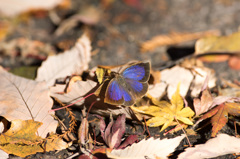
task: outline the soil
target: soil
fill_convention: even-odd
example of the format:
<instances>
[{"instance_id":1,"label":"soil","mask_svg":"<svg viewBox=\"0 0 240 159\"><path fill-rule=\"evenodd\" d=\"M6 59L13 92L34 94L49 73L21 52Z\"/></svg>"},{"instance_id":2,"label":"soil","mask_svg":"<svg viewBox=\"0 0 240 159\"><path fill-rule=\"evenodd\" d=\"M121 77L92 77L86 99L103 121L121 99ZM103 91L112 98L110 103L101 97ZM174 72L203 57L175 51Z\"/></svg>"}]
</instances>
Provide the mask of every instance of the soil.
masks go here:
<instances>
[{"instance_id":1,"label":"soil","mask_svg":"<svg viewBox=\"0 0 240 159\"><path fill-rule=\"evenodd\" d=\"M173 46L160 47L146 53L140 53L140 44L150 39L155 36L162 34L168 34L172 32L196 32L210 30L220 30L223 35L230 34L238 30L240 22L240 1L236 0L170 0L117 0L105 7L102 4L108 0L97 1L99 0L84 1L72 0L72 9L61 11L55 10L62 19L66 19L88 6L94 6L99 8L103 12L98 23L94 25L89 25L79 22L76 26L65 32L60 36L52 36L59 25L53 23L48 16L42 17L34 17L30 18L28 23L23 22L19 25L18 29L12 32L7 38L8 41L20 37L31 37L31 39L41 41L52 44L58 52L65 50L57 45L61 42L64 42L71 47L79 36L83 33L84 29L88 28L91 33L93 51L97 51L96 55L93 55L90 64L90 68L99 65L110 65L123 64L131 60L150 60L152 64L152 69L157 69L162 65L171 60L177 60L194 52L194 41ZM212 68L216 71L217 78L231 81L240 80L240 76L239 71L233 70L228 66L227 62L219 63L207 63L206 66ZM66 158L79 151L78 144L74 144L71 148L57 152L40 153L26 157L27 159L38 158ZM206 142L211 137L211 124L207 121L200 124L200 127L207 123L207 126L200 130L197 136L189 136L190 141L193 145ZM131 121L127 121L126 135L138 133L140 139L149 135L146 131L143 135L143 126ZM16 59L15 64L8 62L0 63L5 67L14 68L27 65L25 63ZM230 121L221 131L234 136L234 129L233 122ZM185 149L184 145L189 145L185 139L177 149L176 153L170 157L175 159L177 155ZM159 133L160 128L149 128L151 136L159 137L163 137L163 133ZM80 109L76 107L72 108L78 122L76 128L80 125L81 117ZM67 126L69 122L68 116L64 111L58 111L57 116L61 119L66 119L64 122ZM223 159L236 158L236 156L230 155L226 155L216 158ZM41 65L41 61L34 61L27 66ZM183 132L179 132L171 135L167 135L167 137L175 137ZM136 2L132 7L129 3L131 2ZM11 155L10 158L20 158ZM221 81L219 80L217 84L222 85ZM166 131L171 130L170 126ZM94 116L89 116L93 120ZM96 134L99 135L99 130Z\"/></svg>"}]
</instances>

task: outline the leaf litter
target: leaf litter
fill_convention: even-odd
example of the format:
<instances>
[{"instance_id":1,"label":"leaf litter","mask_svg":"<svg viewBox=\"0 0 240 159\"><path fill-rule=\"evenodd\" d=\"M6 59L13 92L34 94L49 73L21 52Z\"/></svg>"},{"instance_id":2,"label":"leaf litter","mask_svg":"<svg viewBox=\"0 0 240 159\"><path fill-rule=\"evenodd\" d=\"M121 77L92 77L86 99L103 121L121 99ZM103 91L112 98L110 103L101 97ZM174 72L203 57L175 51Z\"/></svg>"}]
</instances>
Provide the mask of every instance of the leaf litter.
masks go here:
<instances>
[{"instance_id":1,"label":"leaf litter","mask_svg":"<svg viewBox=\"0 0 240 159\"><path fill-rule=\"evenodd\" d=\"M63 84L59 84L55 83L57 79L75 75L81 75L83 71L87 69L90 58L90 51L91 49L90 42L85 40L87 39L84 34L78 41L79 48L80 47L90 48L77 51L74 48L62 54L64 56L60 58L51 59L56 62L73 53L80 54L79 58L86 63L79 62L80 65L71 63L71 68L61 74L52 73L50 79L44 70L42 71L44 67L48 69L53 69L53 72L58 72L62 70L57 67L46 66L47 62L40 67L36 81L47 81L51 96L60 101L67 104L73 103L80 106L86 106L90 112L105 116L113 115L118 117L114 124L112 117L107 127L102 117L100 117L100 130L103 141L109 148L94 149L94 147L82 147L81 150L84 154L83 156L91 157L91 154L85 152L92 151L93 155L100 152L110 157L117 158L125 157L132 158L139 148L141 149L148 144L153 146L157 140L150 139L141 141L134 146L133 142L137 141L137 135L128 136L123 143L122 142L125 130L125 118L133 120L140 120L149 115L146 125L152 127L157 127L162 126L161 131L173 125L177 125L181 124L182 129L187 127L183 125L193 125L195 121L192 119L195 113L187 104L183 98L191 88L196 88L196 85L203 85L205 80L209 73L207 70L203 77L195 72L200 72L199 68L192 71L180 66L176 66L176 68L184 70L186 71L180 74L192 76L188 80L187 85L181 87L185 80L184 76L180 79L167 84L162 92L164 93L167 89L168 96L172 95L170 102L157 100L164 95L159 95L155 98L151 96L152 91L150 87L148 96L146 96L148 101L153 103L155 105L138 105L146 99L142 99L136 103L137 107L112 106L105 103L97 96L90 97L77 102L79 99L91 94L93 92L98 88L99 84L91 79L83 81L81 77L76 77ZM210 93L206 89L202 92L203 96L199 99L194 99L195 110L198 116L207 111L212 107L217 106L212 110L223 107L220 102L224 103L228 101L239 101L232 97L221 97L212 98ZM140 158L146 156L153 158L159 157L166 158L179 145L179 142L184 138L182 137L176 137L178 140L172 148L168 150L158 147L158 152L154 151L154 149L147 149L137 156ZM45 139L38 137L41 142L35 142L39 140L29 141L25 139L12 140L6 141L10 143L17 143L26 142L31 143L35 146L34 151L23 154L15 152L15 155L22 156L45 151L41 148L36 148L40 145L44 143ZM81 120L85 124L81 126L79 139L81 139L80 146L88 144L86 141L89 131L87 117ZM170 72L166 76L164 71L160 71L160 76L154 76L156 82L152 85L156 90L160 89L156 86L162 82L156 78L169 82L170 77L175 80L176 78L172 77ZM62 149L66 148L70 144L64 143L62 147L59 142L64 142L56 137L47 144L51 144L52 149L46 149L51 150ZM217 131L213 123L213 138L224 124L220 125L217 121L218 128ZM7 120L13 121L19 118L18 116L13 119L6 115L2 114ZM200 120L210 117L211 111L210 111L200 118ZM104 80L104 72L98 73L99 80ZM193 81L198 79L196 76L203 78L197 84L193 85ZM238 103L228 103L224 104L227 105L238 107ZM170 90L176 88L177 81L182 83L178 84L176 92L174 93ZM163 141L170 142L175 139L163 139ZM236 111L228 110L228 112L236 112L231 115L237 115ZM9 129L4 135L9 135L6 133L10 133L11 129ZM76 65L80 71L76 72ZM128 144L133 146L125 148ZM12 152L10 147L10 151L3 149L7 152ZM183 88L185 88L184 92L180 93ZM13 85L19 86L11 81ZM82 39L84 43L79 43ZM89 107L92 103L94 107ZM136 118L136 113L139 113L143 115L138 114ZM163 146L169 149L169 146ZM99 69L99 71L103 71L103 69ZM47 86L45 86L46 92L47 90ZM222 114L225 118L226 114ZM57 142L53 142L55 138ZM124 150L116 150L120 148ZM214 82L214 75L212 79ZM27 97L29 101L31 98ZM189 66L193 68L195 66ZM179 130L175 128L177 132ZM13 145L19 148L19 146ZM7 72L2 71L6 74Z\"/></svg>"},{"instance_id":2,"label":"leaf litter","mask_svg":"<svg viewBox=\"0 0 240 159\"><path fill-rule=\"evenodd\" d=\"M91 42L87 34L83 34L77 41L73 48L57 55L48 56L39 69L35 81L13 75L1 68L0 72L1 76L1 96L0 100L2 107L0 112L2 117L6 119L10 124L10 126L3 125L3 130L0 136L1 143L0 148L5 151L0 153L1 158L8 158L5 152L23 157L38 152L51 151L65 149L70 146L73 142L77 142L80 146L80 158L96 158L99 153L112 158L166 158L173 153L177 153L176 149L186 135L175 137L179 134L186 131L196 135L200 135L198 130L195 131L195 127L203 120L211 117L212 128L211 132L213 138L208 140L205 144L194 143L194 147L185 148L185 152L179 152L179 158L190 158L193 156L204 158L216 157L222 155L236 153L240 151L237 145L232 144L239 142L237 137L231 137L225 134L218 134L221 130L229 121L228 116L239 116L239 98L235 96L220 96L220 93L210 93L216 85L216 81L214 71L202 65L193 64L186 60L170 68L159 71L151 70L151 75L154 81L149 83L149 91L144 97L136 101L135 105L130 107L108 104L99 96L103 95L101 91L94 95L93 94L106 79L105 71L114 67L110 66L104 68L100 66L96 69L96 75L92 73L94 69L89 70L89 63L91 59ZM196 43L196 53L207 54L216 51L229 53L235 58L231 61L227 58L233 69L237 69L238 53L238 46L233 47L226 41L235 41L239 33L234 34L228 37L220 37L218 38L211 36L217 32L201 32L203 33L184 34L178 33L167 36L160 36L148 42L153 46L145 47L142 46L143 51L151 50L161 45L177 44L187 40L197 39L205 34L210 37L201 39ZM58 121L62 130L60 134L56 134L57 122L54 118L54 114L49 112L53 105L52 97L59 107L64 108L65 104L74 104L79 109L87 108L82 111L81 122L77 141L75 137L66 137L71 134L72 136L76 125L76 120L71 109L65 108L71 118L70 125L68 129L59 118ZM145 134L152 135L148 132L148 127L141 133L133 134L126 134L127 127L126 122L130 121L145 128L145 125L152 127L159 127L161 131L165 130L169 131L172 126L179 125L182 129L173 128L177 131L173 139L159 139L160 136L147 138ZM77 25L75 23L81 21L89 25L94 25L99 22L99 15L93 16L92 12L88 10L87 15L81 14L70 17L74 24L70 26L70 30ZM90 112L93 114L99 114L99 128L91 126L88 116ZM216 45L218 43L224 43L227 47L223 48ZM214 46L211 49L201 51L204 47ZM227 144L232 146L227 148L221 147ZM35 51L34 46L26 49ZM208 86L208 89L202 89L203 85ZM66 28L62 25L62 34ZM36 47L45 45L36 43ZM185 99L185 97L190 97L193 101ZM100 11L94 7L93 12ZM90 22L84 18L90 17ZM222 61L217 58L213 61ZM107 125L107 121L110 115L110 120ZM112 117L117 117L115 122ZM211 41L211 37L217 41ZM38 51L33 54L39 55ZM207 83L205 78L209 78ZM145 123L143 119L148 119ZM194 58L202 59L197 56ZM97 134L95 129L100 132ZM42 59L45 59L45 53ZM194 98L200 95L200 98ZM107 89L103 87L99 89ZM83 112L87 111L87 115ZM63 24L68 21L63 21ZM61 139L64 138L66 142Z\"/></svg>"}]
</instances>

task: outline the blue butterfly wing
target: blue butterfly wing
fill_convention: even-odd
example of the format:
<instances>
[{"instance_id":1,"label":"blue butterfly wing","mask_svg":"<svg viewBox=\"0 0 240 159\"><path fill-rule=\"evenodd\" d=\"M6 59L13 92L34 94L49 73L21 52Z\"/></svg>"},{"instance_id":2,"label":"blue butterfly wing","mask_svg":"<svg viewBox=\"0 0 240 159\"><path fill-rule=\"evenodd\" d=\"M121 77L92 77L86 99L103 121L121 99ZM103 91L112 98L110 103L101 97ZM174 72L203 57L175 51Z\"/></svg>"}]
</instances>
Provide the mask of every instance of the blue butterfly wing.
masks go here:
<instances>
[{"instance_id":1,"label":"blue butterfly wing","mask_svg":"<svg viewBox=\"0 0 240 159\"><path fill-rule=\"evenodd\" d=\"M145 95L148 89L148 83L144 82L145 83L142 83L136 80L126 79L125 80L127 86L128 92L130 92L131 95L134 99L135 101L137 98L141 98L144 94Z\"/></svg>"},{"instance_id":2,"label":"blue butterfly wing","mask_svg":"<svg viewBox=\"0 0 240 159\"><path fill-rule=\"evenodd\" d=\"M108 85L105 95L105 97L104 101L107 103L115 105L121 105L130 106L134 104L137 99L142 97L147 91L148 90L148 86L147 82L149 78L150 74L150 64L149 62L143 63L144 62L140 62L131 65L124 70L122 71L120 75L112 79Z\"/></svg>"},{"instance_id":3,"label":"blue butterfly wing","mask_svg":"<svg viewBox=\"0 0 240 159\"><path fill-rule=\"evenodd\" d=\"M125 83L125 87L124 87L131 96L133 98L134 102L139 98L140 98L144 95L145 95L148 89L148 84L147 82L149 78L150 74L150 63L148 62L145 63L141 62L142 63L137 63L132 65L128 67L121 73ZM125 103L124 104L125 106Z\"/></svg>"},{"instance_id":4,"label":"blue butterfly wing","mask_svg":"<svg viewBox=\"0 0 240 159\"><path fill-rule=\"evenodd\" d=\"M108 86L105 95L105 99L103 100L107 103L115 105L121 105L127 102L129 106L130 103L132 105L134 103L133 99L131 95L123 86L120 82L118 78L115 78L111 80Z\"/></svg>"},{"instance_id":5,"label":"blue butterfly wing","mask_svg":"<svg viewBox=\"0 0 240 159\"><path fill-rule=\"evenodd\" d=\"M144 63L143 62L135 64L134 64L128 67L121 73L124 78L127 79L135 80L141 82L147 82L149 78L150 74L150 63L148 62Z\"/></svg>"},{"instance_id":6,"label":"blue butterfly wing","mask_svg":"<svg viewBox=\"0 0 240 159\"><path fill-rule=\"evenodd\" d=\"M115 78L111 80L108 86L106 91L105 96L104 102L115 105L122 105L129 106L134 104L134 101L132 96L126 88L124 88L125 84L125 82L118 78Z\"/></svg>"}]
</instances>

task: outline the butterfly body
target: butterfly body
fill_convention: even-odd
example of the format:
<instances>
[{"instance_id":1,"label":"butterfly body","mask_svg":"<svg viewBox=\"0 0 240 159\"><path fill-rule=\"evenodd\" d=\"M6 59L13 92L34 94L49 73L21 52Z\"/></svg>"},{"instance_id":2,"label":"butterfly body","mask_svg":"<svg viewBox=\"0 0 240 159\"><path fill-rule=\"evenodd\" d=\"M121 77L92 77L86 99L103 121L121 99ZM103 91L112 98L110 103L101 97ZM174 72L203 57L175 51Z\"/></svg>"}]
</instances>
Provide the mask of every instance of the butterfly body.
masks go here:
<instances>
[{"instance_id":1,"label":"butterfly body","mask_svg":"<svg viewBox=\"0 0 240 159\"><path fill-rule=\"evenodd\" d=\"M138 62L132 64L119 73L115 73L115 71L112 75L113 77L110 81L105 94L105 99L103 100L107 103L115 105L120 105L129 106L133 105L136 101L136 100L140 98L147 92L148 88L148 82L150 74L150 64L149 62L143 63L145 62Z\"/></svg>"}]
</instances>

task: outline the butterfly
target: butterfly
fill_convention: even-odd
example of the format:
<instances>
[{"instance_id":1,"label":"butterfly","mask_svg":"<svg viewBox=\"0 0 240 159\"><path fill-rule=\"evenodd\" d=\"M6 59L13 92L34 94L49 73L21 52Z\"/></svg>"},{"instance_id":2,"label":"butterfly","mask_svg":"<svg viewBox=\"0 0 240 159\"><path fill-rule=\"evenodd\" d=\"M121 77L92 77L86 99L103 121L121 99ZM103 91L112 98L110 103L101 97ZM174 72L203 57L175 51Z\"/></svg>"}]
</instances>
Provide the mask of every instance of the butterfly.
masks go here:
<instances>
[{"instance_id":1,"label":"butterfly","mask_svg":"<svg viewBox=\"0 0 240 159\"><path fill-rule=\"evenodd\" d=\"M150 62L136 62L131 64L122 71L119 73L113 72L114 76L113 77L110 81L107 87L105 94L104 102L109 104L116 105L120 105L129 106L133 105L136 101L138 99L145 95L148 89L148 82L150 75Z\"/></svg>"}]
</instances>

